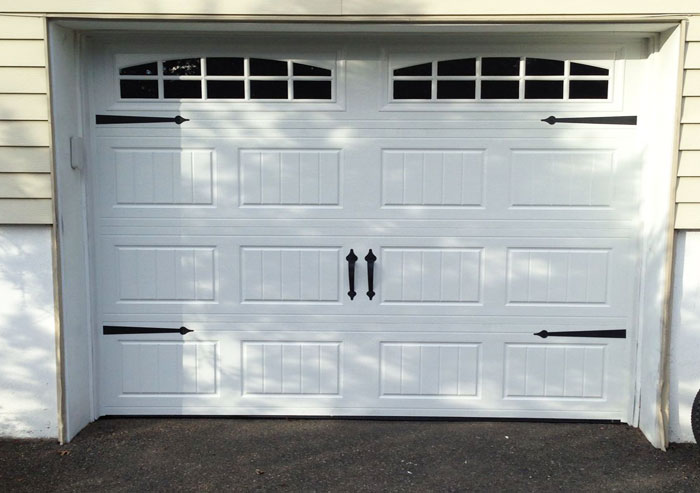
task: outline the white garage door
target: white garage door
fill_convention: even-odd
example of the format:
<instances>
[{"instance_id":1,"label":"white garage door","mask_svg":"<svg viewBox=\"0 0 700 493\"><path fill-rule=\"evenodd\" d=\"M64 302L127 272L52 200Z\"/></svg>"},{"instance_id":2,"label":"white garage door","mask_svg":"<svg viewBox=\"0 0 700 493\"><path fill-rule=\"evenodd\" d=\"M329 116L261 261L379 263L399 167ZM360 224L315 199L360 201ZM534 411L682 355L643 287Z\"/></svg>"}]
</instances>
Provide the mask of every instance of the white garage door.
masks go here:
<instances>
[{"instance_id":1,"label":"white garage door","mask_svg":"<svg viewBox=\"0 0 700 493\"><path fill-rule=\"evenodd\" d=\"M89 165L99 407L100 414L214 414L476 416L628 419L631 406L640 257L639 218L640 143L631 117L638 115L638 89L644 78L640 41L547 41L493 39L487 44L461 37L344 38L340 36L304 40L277 37L200 40L167 39L103 40L93 46L90 82L92 147ZM574 119L549 125L541 120L550 116ZM182 123L152 120L178 116L189 119Z\"/></svg>"}]
</instances>

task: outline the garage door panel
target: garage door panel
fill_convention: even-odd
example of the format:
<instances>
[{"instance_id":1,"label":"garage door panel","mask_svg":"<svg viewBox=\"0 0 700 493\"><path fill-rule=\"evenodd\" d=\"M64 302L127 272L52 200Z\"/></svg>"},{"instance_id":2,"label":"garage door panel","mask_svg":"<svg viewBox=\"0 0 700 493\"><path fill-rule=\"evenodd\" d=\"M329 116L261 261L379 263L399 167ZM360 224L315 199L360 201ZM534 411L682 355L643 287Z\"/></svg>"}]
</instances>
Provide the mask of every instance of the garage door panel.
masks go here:
<instances>
[{"instance_id":1,"label":"garage door panel","mask_svg":"<svg viewBox=\"0 0 700 493\"><path fill-rule=\"evenodd\" d=\"M378 219L533 219L620 220L634 217L638 202L634 199L639 175L633 150L615 148L615 143L607 140L581 146L580 139L521 139L511 140L477 139L467 135L460 140L426 137L407 139L356 139L345 137L300 141L282 135L275 139L157 139L140 137L131 139L101 139L97 185L100 191L103 217L204 218L353 218L370 213Z\"/></svg>"},{"instance_id":2,"label":"garage door panel","mask_svg":"<svg viewBox=\"0 0 700 493\"><path fill-rule=\"evenodd\" d=\"M612 356L620 350L620 342L595 339L590 342L534 342L528 334L503 336L486 332L468 334L431 332L371 334L341 330L331 324L326 332L311 334L292 331L220 332L204 329L188 334L186 341L159 336L105 336L103 358L113 386L103 395L106 408L121 409L142 405L145 410L178 407L186 413L198 413L202 407L212 407L214 413L239 414L257 413L312 414L340 413L429 415L433 413L456 416L477 416L489 409L496 416L527 416L530 411L596 412L614 417L621 400L620 394L610 393L610 387L627 370Z\"/></svg>"},{"instance_id":3,"label":"garage door panel","mask_svg":"<svg viewBox=\"0 0 700 493\"><path fill-rule=\"evenodd\" d=\"M635 242L629 239L581 238L533 238L527 239L493 238L389 237L367 238L312 237L304 238L207 236L105 236L98 275L101 280L103 308L109 313L147 313L155 309L160 313L260 314L280 316L312 312L318 315L416 314L482 316L543 314L588 317L625 315L633 302L631 287L636 279L634 263L631 257ZM368 268L364 258L371 248L376 254L373 288L379 294L371 301L365 293L368 289ZM356 298L350 300L347 256L351 248L359 257L354 269Z\"/></svg>"}]
</instances>

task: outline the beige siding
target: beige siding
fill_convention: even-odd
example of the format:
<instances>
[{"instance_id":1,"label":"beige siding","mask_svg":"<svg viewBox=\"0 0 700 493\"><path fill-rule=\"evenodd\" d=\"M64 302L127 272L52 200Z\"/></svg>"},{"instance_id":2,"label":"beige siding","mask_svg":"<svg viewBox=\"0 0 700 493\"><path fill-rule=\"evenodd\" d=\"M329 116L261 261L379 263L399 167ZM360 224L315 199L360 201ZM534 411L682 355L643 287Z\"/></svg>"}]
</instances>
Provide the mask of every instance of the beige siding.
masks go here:
<instances>
[{"instance_id":1,"label":"beige siding","mask_svg":"<svg viewBox=\"0 0 700 493\"><path fill-rule=\"evenodd\" d=\"M51 199L2 199L0 202L0 215L3 224L51 224L53 220L52 203Z\"/></svg>"},{"instance_id":2,"label":"beige siding","mask_svg":"<svg viewBox=\"0 0 700 493\"><path fill-rule=\"evenodd\" d=\"M685 97L683 101L681 123L700 123L700 97Z\"/></svg>"},{"instance_id":3,"label":"beige siding","mask_svg":"<svg viewBox=\"0 0 700 493\"><path fill-rule=\"evenodd\" d=\"M46 95L47 91L47 81L45 68L41 67L34 67L30 68L24 67L0 67L0 94L39 94Z\"/></svg>"},{"instance_id":4,"label":"beige siding","mask_svg":"<svg viewBox=\"0 0 700 493\"><path fill-rule=\"evenodd\" d=\"M224 1L139 0L25 0L20 2L4 2L1 8L3 12L68 14L72 13L141 14L174 14L207 15L216 14L239 15L338 15L342 13L342 0L246 0ZM684 3L688 0L680 0Z\"/></svg>"},{"instance_id":5,"label":"beige siding","mask_svg":"<svg viewBox=\"0 0 700 493\"><path fill-rule=\"evenodd\" d=\"M0 173L22 172L35 173L49 173L51 168L51 162L50 149L47 147L0 147Z\"/></svg>"},{"instance_id":6,"label":"beige siding","mask_svg":"<svg viewBox=\"0 0 700 493\"><path fill-rule=\"evenodd\" d=\"M44 41L40 40L8 40L0 39L0 66L7 67L46 67L46 54Z\"/></svg>"},{"instance_id":7,"label":"beige siding","mask_svg":"<svg viewBox=\"0 0 700 493\"><path fill-rule=\"evenodd\" d=\"M39 120L44 121L48 120L49 115L48 106L48 97L44 94L0 94L0 120Z\"/></svg>"},{"instance_id":8,"label":"beige siding","mask_svg":"<svg viewBox=\"0 0 700 493\"><path fill-rule=\"evenodd\" d=\"M526 2L515 0L493 0L486 2L466 2L462 0L401 1L393 0L345 0L343 4L342 14L348 15L463 15L465 11L471 15L569 15L592 14L653 14L676 13L696 13L700 11L697 0L673 0L669 1L647 0L626 1L622 0L589 0L585 2L562 1L558 2L552 1Z\"/></svg>"},{"instance_id":9,"label":"beige siding","mask_svg":"<svg viewBox=\"0 0 700 493\"><path fill-rule=\"evenodd\" d=\"M683 89L683 96L700 96L700 70L686 70L685 73Z\"/></svg>"},{"instance_id":10,"label":"beige siding","mask_svg":"<svg viewBox=\"0 0 700 493\"><path fill-rule=\"evenodd\" d=\"M44 38L44 30L43 19L40 17L5 16L4 16L0 18L0 32L3 39L38 39L40 40Z\"/></svg>"},{"instance_id":11,"label":"beige siding","mask_svg":"<svg viewBox=\"0 0 700 493\"><path fill-rule=\"evenodd\" d=\"M680 156L678 170L678 177L689 176L700 176L700 151L681 151Z\"/></svg>"},{"instance_id":12,"label":"beige siding","mask_svg":"<svg viewBox=\"0 0 700 493\"><path fill-rule=\"evenodd\" d=\"M45 19L38 17L0 15L0 224L52 224L52 185L50 171L50 135L45 36Z\"/></svg>"},{"instance_id":13,"label":"beige siding","mask_svg":"<svg viewBox=\"0 0 700 493\"><path fill-rule=\"evenodd\" d=\"M700 228L700 16L691 18L687 34L685 73L683 84L683 101L681 121L680 144L681 153L679 158L678 179L676 190L676 197L677 207L675 225L677 229L695 229Z\"/></svg>"},{"instance_id":14,"label":"beige siding","mask_svg":"<svg viewBox=\"0 0 700 493\"><path fill-rule=\"evenodd\" d=\"M700 177L690 177L686 176L679 178L677 185L676 193L677 201L682 202L695 202L700 195Z\"/></svg>"},{"instance_id":15,"label":"beige siding","mask_svg":"<svg viewBox=\"0 0 700 493\"><path fill-rule=\"evenodd\" d=\"M51 190L51 178L49 174L45 173L0 173L0 196L4 198L43 198L50 199L52 195Z\"/></svg>"},{"instance_id":16,"label":"beige siding","mask_svg":"<svg viewBox=\"0 0 700 493\"><path fill-rule=\"evenodd\" d=\"M697 0L589 0L585 2L563 1L548 1L526 2L519 0L493 0L486 2L466 2L462 0L410 0L406 1L390 0L261 0L197 1L169 0L25 0L21 2L4 2L3 11L12 12L65 14L105 13L118 14L202 14L252 15L257 14L298 15L431 15L533 15L608 14L659 14L670 13L683 14L700 12Z\"/></svg>"},{"instance_id":17,"label":"beige siding","mask_svg":"<svg viewBox=\"0 0 700 493\"><path fill-rule=\"evenodd\" d=\"M685 66L686 69L700 69L700 42L688 42L686 51Z\"/></svg>"}]
</instances>

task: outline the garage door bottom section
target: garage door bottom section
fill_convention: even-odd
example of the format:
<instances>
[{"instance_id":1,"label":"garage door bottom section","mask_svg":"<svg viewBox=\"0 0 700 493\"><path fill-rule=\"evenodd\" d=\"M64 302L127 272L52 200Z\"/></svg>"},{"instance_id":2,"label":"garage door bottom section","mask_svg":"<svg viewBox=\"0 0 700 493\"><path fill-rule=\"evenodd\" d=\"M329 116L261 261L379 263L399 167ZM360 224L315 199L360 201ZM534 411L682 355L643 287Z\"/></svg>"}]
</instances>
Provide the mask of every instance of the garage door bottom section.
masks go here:
<instances>
[{"instance_id":1,"label":"garage door bottom section","mask_svg":"<svg viewBox=\"0 0 700 493\"><path fill-rule=\"evenodd\" d=\"M608 393L608 387L625 374L620 354L625 351L625 339L601 339L542 342L531 333L459 332L459 326L414 325L413 333L384 331L380 335L349 328L319 331L274 332L274 328L248 331L204 330L192 323L193 332L183 336L114 335L105 337L104 366L106 383L103 387L101 414L381 416L508 417L592 419L623 419L624 396ZM549 326L548 331L567 329Z\"/></svg>"}]
</instances>

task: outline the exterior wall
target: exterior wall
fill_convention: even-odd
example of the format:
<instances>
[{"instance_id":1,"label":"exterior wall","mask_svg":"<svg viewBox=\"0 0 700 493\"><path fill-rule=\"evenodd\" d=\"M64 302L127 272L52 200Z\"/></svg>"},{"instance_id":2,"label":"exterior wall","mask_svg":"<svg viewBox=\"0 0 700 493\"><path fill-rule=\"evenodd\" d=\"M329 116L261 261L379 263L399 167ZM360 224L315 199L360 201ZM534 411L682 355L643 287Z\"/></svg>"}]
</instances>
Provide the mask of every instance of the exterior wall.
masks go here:
<instances>
[{"instance_id":1,"label":"exterior wall","mask_svg":"<svg viewBox=\"0 0 700 493\"><path fill-rule=\"evenodd\" d=\"M690 412L694 397L700 388L700 359L697 352L700 347L700 267L700 231L677 232L676 246L675 277L670 353L670 384L669 388L670 406L669 439L673 442L694 442L690 421Z\"/></svg>"},{"instance_id":2,"label":"exterior wall","mask_svg":"<svg viewBox=\"0 0 700 493\"><path fill-rule=\"evenodd\" d=\"M678 175L676 229L700 228L700 4L695 0L641 0L634 2L619 0L591 0L584 4L573 2L519 2L515 0L498 0L469 6L466 13L463 0L446 0L399 2L392 0L296 0L288 2L257 0L183 2L179 0L121 0L27 0L13 4L5 1L0 8L0 225L47 225L53 222L52 199L50 108L48 96L46 17L141 18L213 19L270 17L288 19L313 16L319 20L366 19L381 16L392 16L399 20L421 20L421 16L436 16L430 19L486 21L523 20L538 22L576 20L624 20L632 16L637 20L671 14L693 15L688 29L683 92L684 97ZM0 368L12 367L14 374L0 374L0 434L56 436L55 371L43 367L34 383L26 376L38 366L22 347L9 347L0 361ZM700 320L700 306L687 304L696 289L677 269L676 300L673 328L671 410L678 414L678 421L671 421L673 439L688 439L681 420L690 393L679 382L698 387L689 375L693 362L690 353L684 353L692 340L688 313L695 313ZM17 258L32 250L35 258L50 258L51 248L50 228L31 226L14 227L0 226L0 245L10 245L0 251L0 288L15 296L23 288L11 282L13 278L26 282L44 275L44 268L34 261L23 263ZM0 304L0 347L12 343L17 326L26 326L34 336L32 343L43 356L41 362L54 368L53 295L42 292L23 301L31 306L15 314L16 303ZM33 289L50 289L52 282L50 261L45 276ZM678 269L699 261L684 255L679 251ZM48 314L52 315L37 324L33 318ZM8 402L14 404L12 409L1 408ZM683 239L696 238L693 233L688 233Z\"/></svg>"},{"instance_id":3,"label":"exterior wall","mask_svg":"<svg viewBox=\"0 0 700 493\"><path fill-rule=\"evenodd\" d=\"M44 226L1 226L0 231L0 335L0 431L0 436L29 437L58 437L57 409L55 327L51 248L51 228Z\"/></svg>"}]
</instances>

